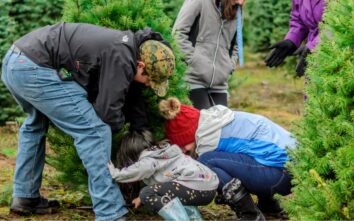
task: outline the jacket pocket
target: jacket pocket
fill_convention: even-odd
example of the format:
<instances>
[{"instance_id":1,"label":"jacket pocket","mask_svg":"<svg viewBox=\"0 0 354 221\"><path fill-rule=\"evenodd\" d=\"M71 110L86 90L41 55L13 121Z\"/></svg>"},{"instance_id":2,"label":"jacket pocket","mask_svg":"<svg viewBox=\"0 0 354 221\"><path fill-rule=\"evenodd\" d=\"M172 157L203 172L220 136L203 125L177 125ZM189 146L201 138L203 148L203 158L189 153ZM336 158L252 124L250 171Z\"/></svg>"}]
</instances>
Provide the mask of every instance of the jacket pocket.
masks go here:
<instances>
[{"instance_id":1,"label":"jacket pocket","mask_svg":"<svg viewBox=\"0 0 354 221\"><path fill-rule=\"evenodd\" d=\"M213 49L210 44L204 43L197 43L194 53L192 57L189 69L189 72L195 84L196 83L197 83L209 85L211 81L212 77L213 69L213 58L212 53Z\"/></svg>"},{"instance_id":2,"label":"jacket pocket","mask_svg":"<svg viewBox=\"0 0 354 221\"><path fill-rule=\"evenodd\" d=\"M223 48L219 50L218 55L216 59L216 67L214 80L213 85L216 86L226 86L227 84L227 82L234 69L234 65L233 65L230 57L227 50Z\"/></svg>"}]
</instances>

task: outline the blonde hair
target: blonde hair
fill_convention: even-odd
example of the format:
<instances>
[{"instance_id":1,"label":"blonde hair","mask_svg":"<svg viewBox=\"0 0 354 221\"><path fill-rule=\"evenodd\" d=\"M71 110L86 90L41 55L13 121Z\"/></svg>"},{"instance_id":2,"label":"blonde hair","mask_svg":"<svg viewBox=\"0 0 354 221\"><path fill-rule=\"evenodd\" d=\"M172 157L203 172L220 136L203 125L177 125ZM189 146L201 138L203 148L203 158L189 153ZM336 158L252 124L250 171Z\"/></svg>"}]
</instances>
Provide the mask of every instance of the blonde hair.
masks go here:
<instances>
[{"instance_id":1,"label":"blonde hair","mask_svg":"<svg viewBox=\"0 0 354 221\"><path fill-rule=\"evenodd\" d=\"M177 116L180 111L181 107L181 102L175 97L170 97L169 99L163 100L160 101L159 106L160 113L165 119L169 120L173 119Z\"/></svg>"}]
</instances>

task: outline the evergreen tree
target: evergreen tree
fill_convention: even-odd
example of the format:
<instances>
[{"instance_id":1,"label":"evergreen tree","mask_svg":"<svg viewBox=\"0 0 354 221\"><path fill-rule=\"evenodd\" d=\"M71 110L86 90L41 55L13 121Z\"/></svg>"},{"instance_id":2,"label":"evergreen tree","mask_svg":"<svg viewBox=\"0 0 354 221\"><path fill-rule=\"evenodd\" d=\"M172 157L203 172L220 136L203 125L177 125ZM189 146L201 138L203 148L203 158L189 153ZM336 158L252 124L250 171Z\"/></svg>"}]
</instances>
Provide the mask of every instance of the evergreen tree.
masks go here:
<instances>
[{"instance_id":1,"label":"evergreen tree","mask_svg":"<svg viewBox=\"0 0 354 221\"><path fill-rule=\"evenodd\" d=\"M184 1L185 0L177 0L173 1L169 0L163 0L164 7L164 11L166 14L168 16L174 21L177 16L178 13Z\"/></svg>"},{"instance_id":2,"label":"evergreen tree","mask_svg":"<svg viewBox=\"0 0 354 221\"><path fill-rule=\"evenodd\" d=\"M176 71L169 81L169 90L167 96L175 96L187 103L189 102L187 94L188 90L183 78L185 67L178 52L170 34L172 20L163 13L163 5L161 0L123 0L119 1L111 0L100 1L76 0L66 0L64 12L64 20L68 22L78 22L89 23L115 29L136 31L147 26L161 33L165 39L169 41L174 49L176 57ZM57 129L54 132L50 133L49 140L52 144L55 154L49 158L49 163L55 167L60 173L59 178L61 182L69 184L75 189L82 190L81 186L85 186L87 182L86 174L82 164L76 153L75 148L72 142L62 142L59 140L71 140L65 135ZM159 139L163 137L163 120L159 115L157 106L159 99L152 90L148 88L143 92L148 101L148 108L154 134ZM116 147L121 135L117 134L114 136L112 148ZM76 179L72 179L70 175L75 173Z\"/></svg>"},{"instance_id":3,"label":"evergreen tree","mask_svg":"<svg viewBox=\"0 0 354 221\"><path fill-rule=\"evenodd\" d=\"M291 1L287 0L278 0L274 3L272 13L273 18L272 25L272 33L270 37L270 44L273 44L278 41L283 39L289 30L289 24L291 8Z\"/></svg>"},{"instance_id":4,"label":"evergreen tree","mask_svg":"<svg viewBox=\"0 0 354 221\"><path fill-rule=\"evenodd\" d=\"M289 28L289 23L291 7L291 0L247 0L244 7L244 34L246 46L247 44L253 52L257 52L268 51L268 47L272 44L282 39L283 39Z\"/></svg>"},{"instance_id":5,"label":"evergreen tree","mask_svg":"<svg viewBox=\"0 0 354 221\"><path fill-rule=\"evenodd\" d=\"M309 57L307 73L309 80L306 91L309 97L305 105L305 116L297 130L298 148L290 154L293 160L288 166L293 176L293 194L289 199L284 197L284 205L292 219L297 220L354 220L354 214L354 160L354 56L354 2L350 0L343 0L339 1L327 1L326 10L324 17L324 22L320 27L320 43L313 54Z\"/></svg>"},{"instance_id":6,"label":"evergreen tree","mask_svg":"<svg viewBox=\"0 0 354 221\"><path fill-rule=\"evenodd\" d=\"M17 39L34 29L45 25L53 23L62 16L61 15L63 0L4 0L0 2L0 58L4 57L7 51L13 43ZM15 102L10 94L4 84L0 80L0 106L1 110L0 115L0 124L2 124L8 120L13 120L17 117L23 114L21 110ZM0 67L2 64L2 58L0 61Z\"/></svg>"},{"instance_id":7,"label":"evergreen tree","mask_svg":"<svg viewBox=\"0 0 354 221\"><path fill-rule=\"evenodd\" d=\"M0 67L2 64L2 59L5 55L8 49L9 49L14 38L14 34L11 30L11 27L14 27L15 23L13 19L9 15L10 7L11 9L10 1L1 1L0 4L0 62ZM14 117L21 115L21 111L20 111L11 95L1 80L0 81L0 125L4 124L8 120L13 120Z\"/></svg>"},{"instance_id":8,"label":"evergreen tree","mask_svg":"<svg viewBox=\"0 0 354 221\"><path fill-rule=\"evenodd\" d=\"M251 50L255 52L267 50L270 44L270 39L272 35L273 23L273 16L272 11L274 6L273 1L267 0L250 0L245 2L244 11L245 22L244 20L245 43L249 46Z\"/></svg>"}]
</instances>

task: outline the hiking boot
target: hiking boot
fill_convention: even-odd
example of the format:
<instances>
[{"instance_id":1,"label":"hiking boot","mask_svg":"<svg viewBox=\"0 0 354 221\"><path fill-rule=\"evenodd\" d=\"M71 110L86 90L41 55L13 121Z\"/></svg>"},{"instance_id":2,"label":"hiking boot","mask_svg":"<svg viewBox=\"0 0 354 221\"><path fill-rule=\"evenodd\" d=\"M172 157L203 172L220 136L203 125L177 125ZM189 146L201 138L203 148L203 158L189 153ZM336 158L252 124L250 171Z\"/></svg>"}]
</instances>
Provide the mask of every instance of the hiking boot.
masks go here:
<instances>
[{"instance_id":1,"label":"hiking boot","mask_svg":"<svg viewBox=\"0 0 354 221\"><path fill-rule=\"evenodd\" d=\"M278 200L274 199L273 197L267 198L258 197L258 204L257 206L261 211L267 218L268 219L288 219L286 212L280 206Z\"/></svg>"},{"instance_id":2,"label":"hiking boot","mask_svg":"<svg viewBox=\"0 0 354 221\"><path fill-rule=\"evenodd\" d=\"M228 204L227 203L225 199L222 194L218 193L214 199L214 203L218 205Z\"/></svg>"},{"instance_id":3,"label":"hiking boot","mask_svg":"<svg viewBox=\"0 0 354 221\"><path fill-rule=\"evenodd\" d=\"M10 212L20 215L41 214L49 214L56 213L60 207L60 205L58 201L54 200L49 200L41 197L35 198L30 198L14 197L12 200L10 208Z\"/></svg>"},{"instance_id":4,"label":"hiking boot","mask_svg":"<svg viewBox=\"0 0 354 221\"><path fill-rule=\"evenodd\" d=\"M222 190L223 192L223 196L225 200L232 210L236 213L237 217L237 221L251 221L249 220L258 221L265 221L265 218L262 213L257 207L254 202L251 196L246 189L241 183L239 179L234 178L228 183L224 186Z\"/></svg>"}]
</instances>

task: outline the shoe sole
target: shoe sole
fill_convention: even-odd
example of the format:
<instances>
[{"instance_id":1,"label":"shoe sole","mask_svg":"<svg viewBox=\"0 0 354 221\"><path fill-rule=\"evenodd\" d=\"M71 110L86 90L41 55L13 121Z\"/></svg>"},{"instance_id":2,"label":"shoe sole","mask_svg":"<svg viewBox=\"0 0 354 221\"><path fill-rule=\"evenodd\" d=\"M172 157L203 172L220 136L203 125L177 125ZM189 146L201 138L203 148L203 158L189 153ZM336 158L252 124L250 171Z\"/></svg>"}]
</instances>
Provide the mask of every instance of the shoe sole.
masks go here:
<instances>
[{"instance_id":1,"label":"shoe sole","mask_svg":"<svg viewBox=\"0 0 354 221\"><path fill-rule=\"evenodd\" d=\"M10 208L10 213L12 213L18 215L26 216L34 214L44 215L47 214L53 214L58 212L59 208L59 207L41 208L34 208L36 209L30 208L20 208L16 207L18 208Z\"/></svg>"}]
</instances>

